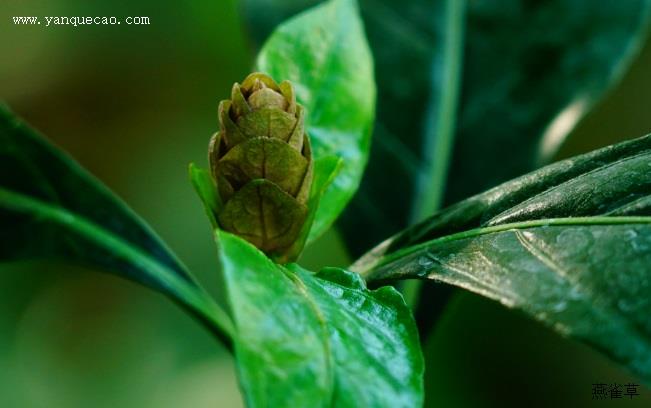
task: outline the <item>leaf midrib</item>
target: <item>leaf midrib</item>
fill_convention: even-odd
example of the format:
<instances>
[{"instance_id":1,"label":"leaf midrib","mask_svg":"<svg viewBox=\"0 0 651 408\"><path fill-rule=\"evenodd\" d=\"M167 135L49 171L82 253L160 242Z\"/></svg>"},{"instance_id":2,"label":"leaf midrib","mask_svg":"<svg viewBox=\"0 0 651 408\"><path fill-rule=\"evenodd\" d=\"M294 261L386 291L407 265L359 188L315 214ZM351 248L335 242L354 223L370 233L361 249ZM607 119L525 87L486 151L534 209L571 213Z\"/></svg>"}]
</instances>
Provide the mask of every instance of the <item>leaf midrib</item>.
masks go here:
<instances>
[{"instance_id":1,"label":"leaf midrib","mask_svg":"<svg viewBox=\"0 0 651 408\"><path fill-rule=\"evenodd\" d=\"M337 331L336 327L325 318L322 309L321 304L308 288L305 279L312 279L316 282L310 285L316 285L321 292L328 293L324 283L320 284L316 283L318 279L343 291L351 291L362 297L365 302L376 302L384 308L387 307L383 302L374 296L374 291L370 291L365 288L353 288L332 280L321 278L315 275L308 273L299 266L296 268L291 268L290 273L294 275L290 277L295 283L300 292L308 302L317 315L321 324L328 336L324 341L325 348L328 355L328 359L329 365L327 369L332 380L331 398L328 407L335 407L337 403L338 385L337 379L341 376L340 371L336 368L338 364L331 338L332 333ZM378 369L384 371L384 377L393 385L397 388L403 385L398 382L393 375L389 375L390 370L386 367L378 366Z\"/></svg>"},{"instance_id":2,"label":"leaf midrib","mask_svg":"<svg viewBox=\"0 0 651 408\"><path fill-rule=\"evenodd\" d=\"M299 270L297 271L289 271L286 275L292 282L300 295L307 301L310 307L317 317L319 323L325 334L323 341L323 346L327 364L325 368L330 382L330 397L326 407L334 408L336 403L335 399L337 386L334 353L331 338L331 328L318 303L307 287ZM286 270L281 269L281 273Z\"/></svg>"},{"instance_id":3,"label":"leaf midrib","mask_svg":"<svg viewBox=\"0 0 651 408\"><path fill-rule=\"evenodd\" d=\"M431 240L405 248L401 249L382 258L377 262L367 266L363 266L364 269L355 268L368 282L373 280L372 272L379 267L392 263L394 261L417 252L430 246L483 235L510 230L519 230L549 226L615 225L632 224L651 224L651 216L594 216L590 217L572 217L541 219L516 222L493 226L476 228L448 235Z\"/></svg>"},{"instance_id":4,"label":"leaf midrib","mask_svg":"<svg viewBox=\"0 0 651 408\"><path fill-rule=\"evenodd\" d=\"M228 337L233 338L235 332L233 324L227 314L197 283L186 281L169 268L119 236L109 231L97 224L64 208L0 187L0 207L20 212L35 213L42 218L76 231L83 237L147 271L168 291L177 295L177 300L190 306L213 324Z\"/></svg>"}]
</instances>

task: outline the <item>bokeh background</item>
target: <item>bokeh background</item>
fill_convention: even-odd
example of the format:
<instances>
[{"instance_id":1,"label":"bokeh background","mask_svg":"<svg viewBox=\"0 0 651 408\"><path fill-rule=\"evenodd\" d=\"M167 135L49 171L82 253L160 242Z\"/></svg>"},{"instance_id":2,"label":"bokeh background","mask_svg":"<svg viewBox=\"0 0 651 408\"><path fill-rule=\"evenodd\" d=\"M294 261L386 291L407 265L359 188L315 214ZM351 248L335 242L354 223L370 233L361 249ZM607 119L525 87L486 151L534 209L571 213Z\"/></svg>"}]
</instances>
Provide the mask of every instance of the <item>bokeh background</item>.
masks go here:
<instances>
[{"instance_id":1,"label":"bokeh background","mask_svg":"<svg viewBox=\"0 0 651 408\"><path fill-rule=\"evenodd\" d=\"M188 182L186 168L191 160L205 166L208 139L217 127L217 103L228 94L232 83L243 78L252 67L254 52L234 0L222 0L163 3L158 1L4 0L0 6L0 97L17 113L77 159L141 214L217 297L220 293L215 249L202 210ZM66 265L36 262L0 265L0 407L242 407L232 358L206 331L164 297L113 276ZM455 293L437 328L426 345L428 406L632 406L651 406L651 389L640 387L640 396L631 401L591 401L591 383L637 381L603 356L581 344L563 339L523 316L474 295ZM559 158L651 132L651 76L651 44L649 41L623 80L577 128L559 154ZM153 24L137 26L15 26L10 16L72 15L149 16ZM346 265L350 259L336 229L307 251L303 263L314 270L325 265Z\"/></svg>"}]
</instances>

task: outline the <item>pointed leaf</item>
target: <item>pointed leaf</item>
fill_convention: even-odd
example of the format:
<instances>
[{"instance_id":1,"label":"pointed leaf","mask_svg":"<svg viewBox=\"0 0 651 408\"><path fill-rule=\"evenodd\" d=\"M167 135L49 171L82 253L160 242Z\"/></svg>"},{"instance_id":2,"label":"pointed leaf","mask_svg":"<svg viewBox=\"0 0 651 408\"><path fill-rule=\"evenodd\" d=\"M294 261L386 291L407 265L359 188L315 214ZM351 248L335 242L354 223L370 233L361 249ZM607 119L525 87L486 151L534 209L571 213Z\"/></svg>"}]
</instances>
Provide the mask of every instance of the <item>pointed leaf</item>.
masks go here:
<instances>
[{"instance_id":1,"label":"pointed leaf","mask_svg":"<svg viewBox=\"0 0 651 408\"><path fill-rule=\"evenodd\" d=\"M651 195L651 135L553 164L464 201L407 230L382 244L358 261L353 267L368 279L381 281L408 278L432 279L456 285L498 301L509 307L520 309L564 335L577 338L603 351L647 381L651 381Z\"/></svg>"},{"instance_id":2,"label":"pointed leaf","mask_svg":"<svg viewBox=\"0 0 651 408\"><path fill-rule=\"evenodd\" d=\"M357 189L367 160L370 143L370 133L374 115L375 89L371 56L354 0L331 0L292 19L278 27L263 47L258 57L257 68L279 81L288 79L295 86L297 100L306 110L306 129L311 141L315 160L327 156L335 155L343 159L342 168L324 194L313 224L313 234L316 238L327 229L342 211Z\"/></svg>"},{"instance_id":3,"label":"pointed leaf","mask_svg":"<svg viewBox=\"0 0 651 408\"><path fill-rule=\"evenodd\" d=\"M358 275L346 271L329 269L315 275L293 264L288 269L269 260L264 254L242 239L218 229L217 242L237 334L235 346L239 376L248 406L347 407L413 407L422 405L423 397L422 379L423 365L416 328L410 313L399 294L393 288L387 287L368 292Z\"/></svg>"},{"instance_id":4,"label":"pointed leaf","mask_svg":"<svg viewBox=\"0 0 651 408\"><path fill-rule=\"evenodd\" d=\"M430 214L440 199L440 188L447 188L447 203L451 203L528 171L551 157L580 120L608 90L618 83L646 38L651 0L620 2L601 0L486 2L482 1L428 0L360 0L360 8L376 63L378 104L371 156L360 190L339 222L352 254L359 254L375 242ZM243 0L249 30L260 43L280 21L318 2L314 0L275 1ZM463 59L459 113L455 115L455 65L461 46ZM454 138L454 156L448 173L446 154ZM466 2L465 27L459 27L457 11L463 8ZM456 120L454 137L447 137L451 118ZM451 175L447 183L439 182L447 174ZM425 196L427 203L416 203Z\"/></svg>"},{"instance_id":5,"label":"pointed leaf","mask_svg":"<svg viewBox=\"0 0 651 408\"><path fill-rule=\"evenodd\" d=\"M5 107L0 107L0 261L35 259L55 259L95 267L141 283L166 295L196 315L227 343L232 330L229 318L199 286L180 262L147 225L107 188L67 156L48 143L34 131L18 120Z\"/></svg>"}]
</instances>

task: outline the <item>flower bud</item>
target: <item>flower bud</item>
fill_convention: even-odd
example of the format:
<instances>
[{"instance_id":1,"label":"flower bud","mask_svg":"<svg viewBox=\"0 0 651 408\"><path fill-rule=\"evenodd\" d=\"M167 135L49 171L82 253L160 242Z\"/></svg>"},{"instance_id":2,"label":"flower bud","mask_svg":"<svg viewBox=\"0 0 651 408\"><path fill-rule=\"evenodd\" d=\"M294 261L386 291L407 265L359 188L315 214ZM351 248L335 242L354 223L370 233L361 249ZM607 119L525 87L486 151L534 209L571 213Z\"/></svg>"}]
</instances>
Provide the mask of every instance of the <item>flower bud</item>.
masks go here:
<instances>
[{"instance_id":1,"label":"flower bud","mask_svg":"<svg viewBox=\"0 0 651 408\"><path fill-rule=\"evenodd\" d=\"M304 110L296 101L293 86L287 81L278 84L270 77L261 73L252 73L241 84L235 83L232 88L231 99L222 101L219 106L220 131L211 139L209 156L212 174L216 184L221 205L217 217L220 227L247 240L268 254L278 255L288 250L298 239L307 216L307 201L312 181L312 155L309 139L304 129Z\"/></svg>"}]
</instances>

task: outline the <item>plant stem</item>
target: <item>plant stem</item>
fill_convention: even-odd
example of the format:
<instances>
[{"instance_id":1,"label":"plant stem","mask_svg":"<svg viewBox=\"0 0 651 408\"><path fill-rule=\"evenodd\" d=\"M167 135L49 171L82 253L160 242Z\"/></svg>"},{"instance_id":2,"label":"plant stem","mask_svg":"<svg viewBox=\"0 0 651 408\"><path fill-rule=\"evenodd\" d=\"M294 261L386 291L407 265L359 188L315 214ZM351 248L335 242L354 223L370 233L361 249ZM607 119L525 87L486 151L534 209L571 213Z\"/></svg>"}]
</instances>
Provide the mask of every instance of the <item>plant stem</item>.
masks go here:
<instances>
[{"instance_id":1,"label":"plant stem","mask_svg":"<svg viewBox=\"0 0 651 408\"><path fill-rule=\"evenodd\" d=\"M428 105L427 121L424 134L424 161L416 183L416 198L411 214L411 224L416 223L428 217L440 208L443 196L453 144L463 55L466 0L445 0L443 7L443 30L439 35L443 37L442 48L436 55L432 64L432 81L433 85L440 84L440 92L433 92ZM407 304L413 307L417 302L420 289L420 281L405 282L403 291Z\"/></svg>"},{"instance_id":2,"label":"plant stem","mask_svg":"<svg viewBox=\"0 0 651 408\"><path fill-rule=\"evenodd\" d=\"M432 82L441 84L439 93L432 96L429 102L428 121L425 128L424 153L424 162L418 178L417 189L417 199L412 210L412 223L418 223L439 209L441 204L445 186L454 137L464 44L465 10L466 5L465 0L446 0L445 5L445 14L443 36L443 48L436 56L432 66Z\"/></svg>"}]
</instances>

